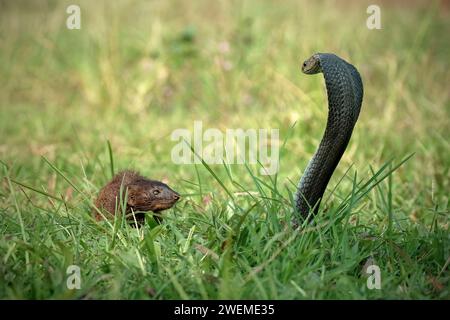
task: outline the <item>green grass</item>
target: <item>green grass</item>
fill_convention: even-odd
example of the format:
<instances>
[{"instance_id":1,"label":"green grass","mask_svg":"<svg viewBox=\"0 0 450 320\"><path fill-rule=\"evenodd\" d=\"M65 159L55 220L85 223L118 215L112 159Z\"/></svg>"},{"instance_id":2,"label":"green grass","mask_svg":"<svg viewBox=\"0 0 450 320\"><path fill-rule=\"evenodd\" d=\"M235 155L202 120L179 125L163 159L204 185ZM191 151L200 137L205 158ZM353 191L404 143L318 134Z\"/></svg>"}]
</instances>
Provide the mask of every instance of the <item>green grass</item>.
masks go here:
<instances>
[{"instance_id":1,"label":"green grass","mask_svg":"<svg viewBox=\"0 0 450 320\"><path fill-rule=\"evenodd\" d=\"M450 27L449 11L438 4L409 6L381 4L383 30L368 30L365 25L367 2L311 2L287 1L282 5L266 1L170 1L81 2L82 30L65 29L66 8L70 1L8 2L0 5L0 298L53 299L109 298L138 299L244 299L388 299L449 298L449 251L450 112L449 75L450 38L442 33ZM330 183L315 222L294 232L290 226L295 185L319 142L327 118L326 97L322 76L305 76L299 71L300 62L316 51L334 52L358 66L366 88L361 114L349 146ZM205 128L280 128L280 172L275 176L260 176L256 165L175 165L171 160L171 132L179 127L191 129L195 120L202 120ZM90 205L100 187L119 169L135 168L144 175L166 182L183 195L182 201L166 212L161 226L149 216L143 229L130 228L123 220L98 223L90 217ZM363 267L371 257L381 269L381 290L368 290ZM73 263L81 268L81 290L66 289L67 267Z\"/></svg>"}]
</instances>

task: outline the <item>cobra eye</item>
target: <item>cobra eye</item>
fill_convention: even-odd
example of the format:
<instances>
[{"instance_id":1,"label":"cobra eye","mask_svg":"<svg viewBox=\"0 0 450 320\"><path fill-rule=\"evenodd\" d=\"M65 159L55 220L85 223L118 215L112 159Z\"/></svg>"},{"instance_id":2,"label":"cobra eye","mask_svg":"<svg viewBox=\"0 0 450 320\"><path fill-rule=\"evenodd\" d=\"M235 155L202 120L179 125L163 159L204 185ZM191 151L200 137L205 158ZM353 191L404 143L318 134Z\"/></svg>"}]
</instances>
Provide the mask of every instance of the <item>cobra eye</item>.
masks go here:
<instances>
[{"instance_id":1,"label":"cobra eye","mask_svg":"<svg viewBox=\"0 0 450 320\"><path fill-rule=\"evenodd\" d=\"M305 66L307 65L305 61L303 64L303 67L307 67Z\"/></svg>"},{"instance_id":2,"label":"cobra eye","mask_svg":"<svg viewBox=\"0 0 450 320\"><path fill-rule=\"evenodd\" d=\"M154 190L153 191L153 195L157 195L161 192L160 191L156 189Z\"/></svg>"}]
</instances>

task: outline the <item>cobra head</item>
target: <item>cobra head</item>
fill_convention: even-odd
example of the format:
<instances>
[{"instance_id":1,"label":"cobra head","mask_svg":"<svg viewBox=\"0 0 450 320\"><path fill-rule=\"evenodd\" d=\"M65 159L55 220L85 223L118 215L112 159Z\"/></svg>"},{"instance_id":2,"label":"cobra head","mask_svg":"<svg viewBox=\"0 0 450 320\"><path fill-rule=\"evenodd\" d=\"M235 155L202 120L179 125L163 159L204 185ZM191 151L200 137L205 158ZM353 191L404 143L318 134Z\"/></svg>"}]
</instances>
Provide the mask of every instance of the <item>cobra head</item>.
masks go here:
<instances>
[{"instance_id":1,"label":"cobra head","mask_svg":"<svg viewBox=\"0 0 450 320\"><path fill-rule=\"evenodd\" d=\"M322 72L322 68L320 62L320 57L318 53L316 53L309 58L303 62L302 67L302 72L306 74L314 74Z\"/></svg>"}]
</instances>

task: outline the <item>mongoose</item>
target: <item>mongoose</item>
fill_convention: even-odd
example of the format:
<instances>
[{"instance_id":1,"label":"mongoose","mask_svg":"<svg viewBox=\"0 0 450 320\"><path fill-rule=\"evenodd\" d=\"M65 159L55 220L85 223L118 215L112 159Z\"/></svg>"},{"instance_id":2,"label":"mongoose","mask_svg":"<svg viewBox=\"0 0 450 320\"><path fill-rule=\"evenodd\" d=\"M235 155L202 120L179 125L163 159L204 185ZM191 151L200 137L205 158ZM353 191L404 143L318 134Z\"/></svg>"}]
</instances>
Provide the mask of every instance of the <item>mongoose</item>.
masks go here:
<instances>
[{"instance_id":1,"label":"mongoose","mask_svg":"<svg viewBox=\"0 0 450 320\"><path fill-rule=\"evenodd\" d=\"M119 173L101 189L95 202L95 208L93 208L93 213L98 221L104 218L95 210L97 208L106 214L105 217L111 217L117 213L122 213L122 204L126 203L125 212L130 223L134 224L134 218L132 212L134 212L138 225L143 225L145 218L145 212L151 211L157 213L163 210L171 208L179 199L180 195L165 184L159 181L151 180L141 176L138 172L126 170ZM158 222L161 222L161 216L155 216ZM122 185L122 197L119 196ZM127 194L127 200L124 199Z\"/></svg>"}]
</instances>

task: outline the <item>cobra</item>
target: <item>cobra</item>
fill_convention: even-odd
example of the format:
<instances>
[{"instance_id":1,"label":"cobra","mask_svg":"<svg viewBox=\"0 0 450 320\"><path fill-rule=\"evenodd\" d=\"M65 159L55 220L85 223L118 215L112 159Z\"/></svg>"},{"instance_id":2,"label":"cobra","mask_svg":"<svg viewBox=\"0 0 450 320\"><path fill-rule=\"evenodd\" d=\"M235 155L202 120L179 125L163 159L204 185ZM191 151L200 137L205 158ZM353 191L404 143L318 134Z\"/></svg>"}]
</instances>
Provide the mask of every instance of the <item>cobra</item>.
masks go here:
<instances>
[{"instance_id":1,"label":"cobra","mask_svg":"<svg viewBox=\"0 0 450 320\"><path fill-rule=\"evenodd\" d=\"M363 84L358 70L353 66L334 54L326 53L316 53L303 63L302 70L305 74L312 74L323 73L326 85L328 100L328 116L326 128L321 141L299 182L295 198L295 209L303 218L307 218L311 212L315 214L318 212L321 200L331 177L337 166L349 142L360 112L363 96Z\"/></svg>"}]
</instances>

